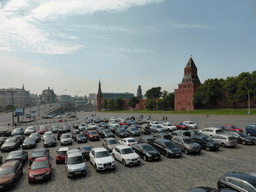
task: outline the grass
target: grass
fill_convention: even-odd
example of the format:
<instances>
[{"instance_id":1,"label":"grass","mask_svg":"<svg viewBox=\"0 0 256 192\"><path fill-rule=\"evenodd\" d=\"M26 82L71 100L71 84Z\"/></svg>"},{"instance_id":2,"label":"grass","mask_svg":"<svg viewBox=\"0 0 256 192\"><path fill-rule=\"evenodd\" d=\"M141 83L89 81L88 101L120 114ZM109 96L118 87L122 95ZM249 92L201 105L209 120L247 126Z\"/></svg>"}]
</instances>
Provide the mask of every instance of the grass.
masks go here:
<instances>
[{"instance_id":1,"label":"grass","mask_svg":"<svg viewBox=\"0 0 256 192\"><path fill-rule=\"evenodd\" d=\"M171 110L167 111L157 110L154 111L154 114L190 114L194 114L199 115L197 114L208 115L206 114L213 115L248 115L248 109L210 109L205 109L207 110L203 110L183 111L177 111ZM151 110L133 110L135 111L127 110L124 110L120 111L102 111L100 112L111 113L132 113L149 114L153 114L153 111ZM249 115L256 115L256 109L251 109L251 114Z\"/></svg>"}]
</instances>

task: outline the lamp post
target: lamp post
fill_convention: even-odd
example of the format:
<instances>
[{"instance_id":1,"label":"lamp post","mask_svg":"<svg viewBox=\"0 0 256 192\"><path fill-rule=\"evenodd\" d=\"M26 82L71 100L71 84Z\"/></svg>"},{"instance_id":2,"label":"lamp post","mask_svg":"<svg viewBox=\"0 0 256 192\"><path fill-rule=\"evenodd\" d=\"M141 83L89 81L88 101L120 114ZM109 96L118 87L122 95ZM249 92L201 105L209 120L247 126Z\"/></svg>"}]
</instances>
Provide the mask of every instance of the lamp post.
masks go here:
<instances>
[{"instance_id":1,"label":"lamp post","mask_svg":"<svg viewBox=\"0 0 256 192\"><path fill-rule=\"evenodd\" d=\"M77 101L76 99L75 104L75 115L76 117L76 113L77 107L76 109ZM78 91L76 94L76 97L78 93L82 91Z\"/></svg>"},{"instance_id":2,"label":"lamp post","mask_svg":"<svg viewBox=\"0 0 256 192\"><path fill-rule=\"evenodd\" d=\"M11 93L12 99L12 123L14 126L14 104L13 91L9 91L7 92Z\"/></svg>"},{"instance_id":3,"label":"lamp post","mask_svg":"<svg viewBox=\"0 0 256 192\"><path fill-rule=\"evenodd\" d=\"M68 90L66 89L62 91L61 95L66 91ZM62 110L60 111L63 111L63 106L61 101L61 106ZM62 118L62 112L61 114L61 120Z\"/></svg>"},{"instance_id":4,"label":"lamp post","mask_svg":"<svg viewBox=\"0 0 256 192\"><path fill-rule=\"evenodd\" d=\"M248 114L251 114L250 109L250 94L249 87L248 89L246 85L243 86L247 89L248 93Z\"/></svg>"}]
</instances>

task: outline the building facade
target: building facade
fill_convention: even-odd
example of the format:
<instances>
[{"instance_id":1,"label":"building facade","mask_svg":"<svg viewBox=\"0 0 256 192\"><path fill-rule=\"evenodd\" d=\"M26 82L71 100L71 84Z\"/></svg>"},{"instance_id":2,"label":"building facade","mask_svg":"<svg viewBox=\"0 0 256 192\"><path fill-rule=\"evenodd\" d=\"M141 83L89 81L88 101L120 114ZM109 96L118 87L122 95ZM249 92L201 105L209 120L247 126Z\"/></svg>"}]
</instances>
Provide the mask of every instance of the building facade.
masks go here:
<instances>
[{"instance_id":1,"label":"building facade","mask_svg":"<svg viewBox=\"0 0 256 192\"><path fill-rule=\"evenodd\" d=\"M191 56L187 64L184 69L184 75L181 84L178 85L178 89L175 89L175 101L174 105L175 107L175 111L188 110L194 110L193 101L193 96L196 90L201 84L200 80L199 80L197 72L197 68Z\"/></svg>"},{"instance_id":2,"label":"building facade","mask_svg":"<svg viewBox=\"0 0 256 192\"><path fill-rule=\"evenodd\" d=\"M40 96L40 101L43 103L54 103L58 102L56 94L55 94L53 89L49 89L51 88L49 86L48 89L43 90L41 95Z\"/></svg>"},{"instance_id":3,"label":"building facade","mask_svg":"<svg viewBox=\"0 0 256 192\"><path fill-rule=\"evenodd\" d=\"M23 85L21 89L17 88L14 88L0 89L0 107L2 111L4 110L6 106L11 105L13 104L15 108L24 108L28 106L30 106L31 102L30 92L25 90Z\"/></svg>"}]
</instances>

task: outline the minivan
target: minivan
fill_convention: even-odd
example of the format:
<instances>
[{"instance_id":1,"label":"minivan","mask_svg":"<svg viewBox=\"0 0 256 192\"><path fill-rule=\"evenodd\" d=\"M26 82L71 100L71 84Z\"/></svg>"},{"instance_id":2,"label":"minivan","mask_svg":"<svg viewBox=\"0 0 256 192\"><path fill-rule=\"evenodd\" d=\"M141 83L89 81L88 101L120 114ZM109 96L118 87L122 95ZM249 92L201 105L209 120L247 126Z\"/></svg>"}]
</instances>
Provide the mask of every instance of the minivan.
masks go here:
<instances>
[{"instance_id":1,"label":"minivan","mask_svg":"<svg viewBox=\"0 0 256 192\"><path fill-rule=\"evenodd\" d=\"M248 136L255 135L256 135L256 124L248 124L246 127L246 132Z\"/></svg>"},{"instance_id":2,"label":"minivan","mask_svg":"<svg viewBox=\"0 0 256 192\"><path fill-rule=\"evenodd\" d=\"M86 168L85 161L81 152L72 151L71 153L70 149L67 153L66 160L65 162L67 171L68 171L67 176L70 177L74 177L80 175L86 175Z\"/></svg>"}]
</instances>

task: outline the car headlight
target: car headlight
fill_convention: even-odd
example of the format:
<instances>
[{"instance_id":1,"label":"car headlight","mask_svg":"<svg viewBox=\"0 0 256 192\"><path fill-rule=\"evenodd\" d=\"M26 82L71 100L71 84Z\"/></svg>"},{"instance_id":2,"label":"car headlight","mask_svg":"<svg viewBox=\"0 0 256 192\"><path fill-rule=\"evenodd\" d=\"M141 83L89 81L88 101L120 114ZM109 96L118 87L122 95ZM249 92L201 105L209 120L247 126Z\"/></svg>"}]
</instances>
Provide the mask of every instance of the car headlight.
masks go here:
<instances>
[{"instance_id":1,"label":"car headlight","mask_svg":"<svg viewBox=\"0 0 256 192\"><path fill-rule=\"evenodd\" d=\"M13 180L12 180L11 180L6 183L8 184L13 182Z\"/></svg>"},{"instance_id":2,"label":"car headlight","mask_svg":"<svg viewBox=\"0 0 256 192\"><path fill-rule=\"evenodd\" d=\"M173 153L173 151L172 150L168 150L169 153Z\"/></svg>"},{"instance_id":3,"label":"car headlight","mask_svg":"<svg viewBox=\"0 0 256 192\"><path fill-rule=\"evenodd\" d=\"M130 161L130 159L126 159L126 161Z\"/></svg>"},{"instance_id":4,"label":"car headlight","mask_svg":"<svg viewBox=\"0 0 256 192\"><path fill-rule=\"evenodd\" d=\"M47 175L51 173L49 171L44 174Z\"/></svg>"},{"instance_id":5,"label":"car headlight","mask_svg":"<svg viewBox=\"0 0 256 192\"><path fill-rule=\"evenodd\" d=\"M31 174L29 174L29 177L35 177Z\"/></svg>"},{"instance_id":6,"label":"car headlight","mask_svg":"<svg viewBox=\"0 0 256 192\"><path fill-rule=\"evenodd\" d=\"M102 166L104 164L97 164L98 166Z\"/></svg>"},{"instance_id":7,"label":"car headlight","mask_svg":"<svg viewBox=\"0 0 256 192\"><path fill-rule=\"evenodd\" d=\"M152 156L148 153L145 154L150 157Z\"/></svg>"}]
</instances>

